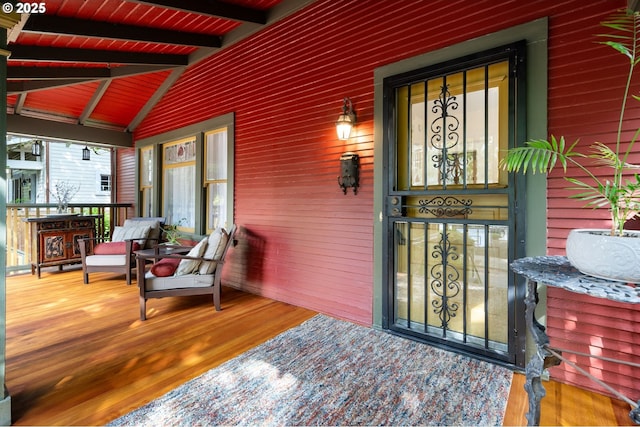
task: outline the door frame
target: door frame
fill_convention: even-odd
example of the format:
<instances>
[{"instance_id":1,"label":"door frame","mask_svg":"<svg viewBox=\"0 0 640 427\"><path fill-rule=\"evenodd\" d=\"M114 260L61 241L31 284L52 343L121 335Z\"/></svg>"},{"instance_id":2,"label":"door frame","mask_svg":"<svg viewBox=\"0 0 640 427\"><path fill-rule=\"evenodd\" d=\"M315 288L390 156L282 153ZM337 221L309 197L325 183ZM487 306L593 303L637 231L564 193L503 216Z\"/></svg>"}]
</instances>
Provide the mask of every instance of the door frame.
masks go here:
<instances>
[{"instance_id":1,"label":"door frame","mask_svg":"<svg viewBox=\"0 0 640 427\"><path fill-rule=\"evenodd\" d=\"M527 91L526 120L527 124L526 139L547 138L547 58L548 18L542 18L537 20L503 30L378 68L374 72L374 242L373 327L382 329L388 326L387 311L383 305L385 300L384 295L387 290L387 279L383 273L383 266L386 249L383 227L384 213L384 179L388 172L388 153L384 146L384 103L383 80L387 77L434 65L495 48L525 39L527 43L526 58ZM546 254L546 176L538 174L526 176L526 204L527 220L525 234L525 255L530 256ZM528 355L524 354L525 346L521 344L521 350L516 359L516 365L523 366ZM539 306L541 310L546 306L546 295L542 294ZM521 322L515 326L520 330L525 331L524 314ZM524 299L524 295L516 295L516 298ZM540 311L541 319L545 315Z\"/></svg>"}]
</instances>

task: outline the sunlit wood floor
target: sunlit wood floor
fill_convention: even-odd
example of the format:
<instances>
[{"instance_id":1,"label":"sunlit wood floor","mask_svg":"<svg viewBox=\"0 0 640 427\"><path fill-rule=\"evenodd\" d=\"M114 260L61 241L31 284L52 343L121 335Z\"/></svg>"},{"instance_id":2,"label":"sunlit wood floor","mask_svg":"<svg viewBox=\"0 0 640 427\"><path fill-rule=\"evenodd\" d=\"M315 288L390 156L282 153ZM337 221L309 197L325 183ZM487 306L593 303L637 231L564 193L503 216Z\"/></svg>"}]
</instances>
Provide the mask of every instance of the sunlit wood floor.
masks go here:
<instances>
[{"instance_id":1,"label":"sunlit wood floor","mask_svg":"<svg viewBox=\"0 0 640 427\"><path fill-rule=\"evenodd\" d=\"M107 273L92 273L90 285L83 285L80 270L44 271L40 280L30 275L7 277L7 297L6 382L12 401L14 425L102 425L160 396L188 380L259 344L315 315L312 311L226 288L223 293L222 312L215 312L209 297L167 298L149 301L148 321L140 322L136 285L126 286L123 276ZM545 384L547 396L542 400L542 425L633 425L627 416L628 405L605 397L551 381ZM527 400L523 387L524 377L516 373L505 417L504 425L524 425Z\"/></svg>"}]
</instances>

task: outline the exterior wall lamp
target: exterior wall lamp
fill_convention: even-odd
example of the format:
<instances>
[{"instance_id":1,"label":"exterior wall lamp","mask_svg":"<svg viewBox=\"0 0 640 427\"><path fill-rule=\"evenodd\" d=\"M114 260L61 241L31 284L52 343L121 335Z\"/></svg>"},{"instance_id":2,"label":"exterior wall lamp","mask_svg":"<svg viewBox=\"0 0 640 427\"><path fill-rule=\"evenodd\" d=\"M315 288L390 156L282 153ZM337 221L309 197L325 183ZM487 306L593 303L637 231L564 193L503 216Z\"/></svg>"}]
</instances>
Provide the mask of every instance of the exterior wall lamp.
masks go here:
<instances>
[{"instance_id":1,"label":"exterior wall lamp","mask_svg":"<svg viewBox=\"0 0 640 427\"><path fill-rule=\"evenodd\" d=\"M343 100L342 113L336 122L336 128L339 141L340 140L348 140L350 136L351 130L356 121L356 118L350 98L346 97Z\"/></svg>"},{"instance_id":2,"label":"exterior wall lamp","mask_svg":"<svg viewBox=\"0 0 640 427\"><path fill-rule=\"evenodd\" d=\"M82 149L82 160L89 161L90 159L90 150L87 145L86 147Z\"/></svg>"},{"instance_id":3,"label":"exterior wall lamp","mask_svg":"<svg viewBox=\"0 0 640 427\"><path fill-rule=\"evenodd\" d=\"M33 156L40 157L41 155L42 145L42 141L38 140L34 140L31 147L31 152Z\"/></svg>"},{"instance_id":4,"label":"exterior wall lamp","mask_svg":"<svg viewBox=\"0 0 640 427\"><path fill-rule=\"evenodd\" d=\"M348 188L353 188L354 194L357 194L357 190L359 186L359 157L356 153L350 152L344 152L340 158L340 174L338 177L338 183L345 196ZM342 113L336 122L337 135L339 140L348 140L350 136L351 130L356 121L356 118L350 98L346 97L343 100Z\"/></svg>"}]
</instances>

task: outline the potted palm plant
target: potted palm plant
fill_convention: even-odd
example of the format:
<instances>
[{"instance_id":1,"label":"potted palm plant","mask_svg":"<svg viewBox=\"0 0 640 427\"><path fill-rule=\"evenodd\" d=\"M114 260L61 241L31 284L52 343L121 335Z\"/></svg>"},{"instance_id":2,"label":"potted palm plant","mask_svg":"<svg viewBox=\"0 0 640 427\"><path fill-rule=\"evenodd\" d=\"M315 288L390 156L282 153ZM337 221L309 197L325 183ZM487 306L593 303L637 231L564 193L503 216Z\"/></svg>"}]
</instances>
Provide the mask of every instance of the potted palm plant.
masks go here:
<instances>
[{"instance_id":1,"label":"potted palm plant","mask_svg":"<svg viewBox=\"0 0 640 427\"><path fill-rule=\"evenodd\" d=\"M640 61L639 43L640 13L630 11L618 11L600 24L608 29L608 34L603 34L601 43L611 47L628 59L628 68L617 126L615 145L596 142L585 148L578 144L579 140L569 144L561 137L551 136L549 140L530 140L523 146L510 149L502 163L508 171L517 172L550 173L559 163L566 175L570 164L581 170L581 176L566 176L572 194L568 197L585 201L585 207L609 209L612 226L607 230L578 229L570 231L566 246L568 260L583 273L598 277L640 284L640 233L623 229L626 221L636 216L640 210L640 165L630 164L629 158L640 135L640 129L636 129L630 141L623 140L623 127L628 101L632 98L640 102L640 97L631 94L632 80L636 66ZM605 176L600 173L603 167L610 171Z\"/></svg>"}]
</instances>

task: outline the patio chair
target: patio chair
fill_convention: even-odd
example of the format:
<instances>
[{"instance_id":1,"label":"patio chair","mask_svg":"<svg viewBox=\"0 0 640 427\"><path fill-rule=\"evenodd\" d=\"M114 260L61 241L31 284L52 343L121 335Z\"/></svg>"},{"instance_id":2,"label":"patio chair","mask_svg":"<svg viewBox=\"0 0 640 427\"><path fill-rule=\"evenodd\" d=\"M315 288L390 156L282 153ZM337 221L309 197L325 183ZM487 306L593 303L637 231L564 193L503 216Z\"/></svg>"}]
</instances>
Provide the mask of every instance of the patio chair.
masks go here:
<instances>
[{"instance_id":1,"label":"patio chair","mask_svg":"<svg viewBox=\"0 0 640 427\"><path fill-rule=\"evenodd\" d=\"M164 224L166 218L158 217L127 218L122 226L115 226L110 242L100 242L99 238L89 239L82 239L78 240L82 263L84 284L89 284L89 273L96 272L111 272L120 273L125 275L127 285L131 285L131 271L135 266L135 250L152 247L160 242L161 236L161 228Z\"/></svg>"},{"instance_id":2,"label":"patio chair","mask_svg":"<svg viewBox=\"0 0 640 427\"><path fill-rule=\"evenodd\" d=\"M150 298L212 294L215 311L220 311L221 281L222 271L226 256L230 247L235 244L234 236L237 227L233 225L228 232L221 228L216 229L213 233L200 241L196 246L189 248L189 252L185 255L177 254L163 254L158 251L152 254L137 254L137 274L139 290L140 314L140 320L146 320L146 301ZM150 270L146 271L146 261L153 259L154 263Z\"/></svg>"}]
</instances>

